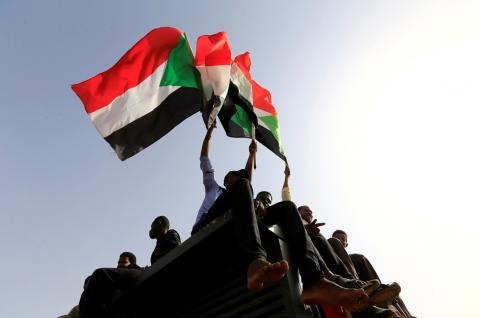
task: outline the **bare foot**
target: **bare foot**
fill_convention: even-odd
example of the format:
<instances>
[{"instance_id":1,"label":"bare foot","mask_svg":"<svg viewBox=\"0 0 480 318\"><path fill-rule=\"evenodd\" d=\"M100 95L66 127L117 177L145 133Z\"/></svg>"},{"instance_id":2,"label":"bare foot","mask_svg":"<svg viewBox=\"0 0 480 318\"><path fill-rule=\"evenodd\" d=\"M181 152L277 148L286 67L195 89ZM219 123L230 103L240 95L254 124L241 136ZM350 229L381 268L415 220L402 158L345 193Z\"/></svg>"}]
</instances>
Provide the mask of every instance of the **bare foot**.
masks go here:
<instances>
[{"instance_id":1,"label":"bare foot","mask_svg":"<svg viewBox=\"0 0 480 318\"><path fill-rule=\"evenodd\" d=\"M278 281L283 278L288 270L288 263L284 260L279 262L271 263L263 259L259 258L251 262L248 268L247 275L247 288L251 291L257 291L262 288L264 283L273 283Z\"/></svg>"},{"instance_id":2,"label":"bare foot","mask_svg":"<svg viewBox=\"0 0 480 318\"><path fill-rule=\"evenodd\" d=\"M363 289L354 289L344 288L324 278L321 279L321 280L303 290L303 291L300 297L303 303L311 305L319 305L342 306L348 309L368 302L368 297Z\"/></svg>"}]
</instances>

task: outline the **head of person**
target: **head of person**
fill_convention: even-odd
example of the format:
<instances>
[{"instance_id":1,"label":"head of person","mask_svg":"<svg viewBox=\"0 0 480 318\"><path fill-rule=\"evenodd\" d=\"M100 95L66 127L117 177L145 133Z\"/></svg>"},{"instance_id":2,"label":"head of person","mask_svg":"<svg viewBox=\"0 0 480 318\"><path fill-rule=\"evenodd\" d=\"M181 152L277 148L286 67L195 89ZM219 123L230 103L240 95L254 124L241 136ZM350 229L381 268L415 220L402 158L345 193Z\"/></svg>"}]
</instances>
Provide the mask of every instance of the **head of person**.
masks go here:
<instances>
[{"instance_id":1,"label":"head of person","mask_svg":"<svg viewBox=\"0 0 480 318\"><path fill-rule=\"evenodd\" d=\"M169 226L170 226L168 218L164 216L159 216L152 222L150 232L149 230L149 235L151 239L159 239L163 237L167 232L169 230Z\"/></svg>"},{"instance_id":2,"label":"head of person","mask_svg":"<svg viewBox=\"0 0 480 318\"><path fill-rule=\"evenodd\" d=\"M117 268L128 268L132 265L136 265L136 257L133 253L129 252L124 252L120 254L117 265Z\"/></svg>"},{"instance_id":3,"label":"head of person","mask_svg":"<svg viewBox=\"0 0 480 318\"><path fill-rule=\"evenodd\" d=\"M249 175L246 169L241 169L239 170L234 170L230 171L225 175L224 180L224 185L226 189L228 189L232 187L236 182L243 178L248 179L249 179Z\"/></svg>"},{"instance_id":4,"label":"head of person","mask_svg":"<svg viewBox=\"0 0 480 318\"><path fill-rule=\"evenodd\" d=\"M91 275L87 277L86 278L84 281L83 290L86 290L88 287L91 277Z\"/></svg>"},{"instance_id":5,"label":"head of person","mask_svg":"<svg viewBox=\"0 0 480 318\"><path fill-rule=\"evenodd\" d=\"M312 211L309 206L305 205L298 207L298 211L302 219L309 223L312 222L313 218L313 215Z\"/></svg>"},{"instance_id":6,"label":"head of person","mask_svg":"<svg viewBox=\"0 0 480 318\"><path fill-rule=\"evenodd\" d=\"M272 196L270 192L264 191L262 191L258 193L255 199L255 200L259 202L266 208L267 208L271 205L272 201Z\"/></svg>"},{"instance_id":7,"label":"head of person","mask_svg":"<svg viewBox=\"0 0 480 318\"><path fill-rule=\"evenodd\" d=\"M341 230L335 230L332 235L332 237L337 238L342 244L345 248L348 246L347 234L345 231Z\"/></svg>"}]
</instances>

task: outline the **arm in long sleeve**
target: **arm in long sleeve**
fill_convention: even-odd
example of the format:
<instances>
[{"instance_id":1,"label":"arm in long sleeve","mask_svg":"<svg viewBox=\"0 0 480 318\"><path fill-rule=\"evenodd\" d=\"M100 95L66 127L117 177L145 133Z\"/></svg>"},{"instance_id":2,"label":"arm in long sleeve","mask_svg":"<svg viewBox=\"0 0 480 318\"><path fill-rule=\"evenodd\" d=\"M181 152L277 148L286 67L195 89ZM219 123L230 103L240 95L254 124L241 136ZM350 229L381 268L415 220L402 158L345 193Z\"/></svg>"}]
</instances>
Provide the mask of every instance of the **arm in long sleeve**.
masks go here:
<instances>
[{"instance_id":1,"label":"arm in long sleeve","mask_svg":"<svg viewBox=\"0 0 480 318\"><path fill-rule=\"evenodd\" d=\"M208 129L203 141L201 150L200 157L208 157L209 151L209 146L212 133L213 129L217 126L214 124Z\"/></svg>"},{"instance_id":2,"label":"arm in long sleeve","mask_svg":"<svg viewBox=\"0 0 480 318\"><path fill-rule=\"evenodd\" d=\"M219 186L215 179L214 174L214 170L211 163L209 158L205 156L201 156L203 157L200 157L200 168L202 172L203 176L203 183L205 188L205 192L207 193L214 188L218 188Z\"/></svg>"}]
</instances>

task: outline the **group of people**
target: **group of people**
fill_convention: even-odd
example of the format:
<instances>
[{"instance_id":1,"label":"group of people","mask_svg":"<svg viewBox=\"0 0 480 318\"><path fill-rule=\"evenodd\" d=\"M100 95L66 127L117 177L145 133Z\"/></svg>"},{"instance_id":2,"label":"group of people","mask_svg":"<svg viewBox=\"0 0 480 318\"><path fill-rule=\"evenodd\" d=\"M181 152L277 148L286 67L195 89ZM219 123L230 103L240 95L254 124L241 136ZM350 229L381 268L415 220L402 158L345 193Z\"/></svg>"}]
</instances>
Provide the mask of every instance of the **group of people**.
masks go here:
<instances>
[{"instance_id":1,"label":"group of people","mask_svg":"<svg viewBox=\"0 0 480 318\"><path fill-rule=\"evenodd\" d=\"M397 283L382 284L368 260L362 255L350 255L346 252L347 242L347 234L340 230L335 231L332 238L327 239L321 234L319 227L325 223L317 223L310 208L305 205L298 207L292 202L288 182L290 175L289 166L285 167L285 178L281 193L282 201L273 204L273 198L270 192L260 191L254 199L252 185L253 167L257 148L254 140L250 145L247 162L244 169L230 171L225 175L222 188L215 179L214 170L208 156L211 136L215 125L210 126L203 141L200 156L200 167L202 171L205 190L205 197L200 207L192 232L194 234L228 211L231 211L234 238L245 262L247 288L253 292L261 290L265 284L279 282L289 270L287 259L271 263L261 241L259 227L279 226L289 246L292 261L298 266L303 288L299 298L307 305L341 306L346 314L355 318L368 317L408 318L412 317L399 297L400 287ZM87 280L80 301L77 312L83 318L96 318L115 293L133 287L144 271L137 264L133 253L125 252L120 255L117 268L103 268L95 270ZM153 220L149 236L158 241L151 257L152 265L181 243L178 233L169 227L169 221L164 215ZM369 264L370 268L365 270L365 264Z\"/></svg>"},{"instance_id":2,"label":"group of people","mask_svg":"<svg viewBox=\"0 0 480 318\"><path fill-rule=\"evenodd\" d=\"M75 306L68 314L58 318L94 318L101 317L101 313L105 306L118 294L134 286L148 267L142 268L137 264L135 254L131 252L124 252L119 255L116 268L101 268L97 269L89 276L85 280L82 294L80 298L79 305ZM150 259L152 265L158 261L173 249L181 244L180 236L176 230L170 228L170 223L167 217L163 216L158 216L152 223L149 232L150 239L156 239L156 244Z\"/></svg>"}]
</instances>

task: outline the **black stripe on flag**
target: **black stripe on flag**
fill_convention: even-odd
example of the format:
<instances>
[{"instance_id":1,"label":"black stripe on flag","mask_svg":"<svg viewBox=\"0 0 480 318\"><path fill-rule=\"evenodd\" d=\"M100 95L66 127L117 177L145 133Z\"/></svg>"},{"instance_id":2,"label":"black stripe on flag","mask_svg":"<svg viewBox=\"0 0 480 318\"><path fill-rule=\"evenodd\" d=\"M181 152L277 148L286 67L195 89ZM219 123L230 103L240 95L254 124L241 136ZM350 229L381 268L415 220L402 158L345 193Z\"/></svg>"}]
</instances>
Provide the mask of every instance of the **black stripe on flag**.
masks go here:
<instances>
[{"instance_id":1,"label":"black stripe on flag","mask_svg":"<svg viewBox=\"0 0 480 318\"><path fill-rule=\"evenodd\" d=\"M200 91L195 88L185 87L181 87L166 98L162 103L149 113L109 135L105 139L116 152L120 160L125 160L146 148L162 137L184 120L200 110L202 99Z\"/></svg>"}]
</instances>

